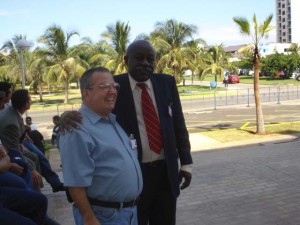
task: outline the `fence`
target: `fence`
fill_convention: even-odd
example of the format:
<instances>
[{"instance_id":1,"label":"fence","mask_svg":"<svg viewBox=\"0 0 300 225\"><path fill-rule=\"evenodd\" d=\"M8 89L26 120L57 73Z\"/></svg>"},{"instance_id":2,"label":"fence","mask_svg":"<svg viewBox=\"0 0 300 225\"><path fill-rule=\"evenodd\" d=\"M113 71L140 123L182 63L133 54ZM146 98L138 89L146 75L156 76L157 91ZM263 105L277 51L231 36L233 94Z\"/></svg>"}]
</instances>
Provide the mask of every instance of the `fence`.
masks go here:
<instances>
[{"instance_id":1,"label":"fence","mask_svg":"<svg viewBox=\"0 0 300 225\"><path fill-rule=\"evenodd\" d=\"M249 106L255 104L254 93L254 88L246 88L244 89L228 89L224 91L216 91L212 89L211 91L204 93L203 92L199 93L195 92L191 93L190 92L188 97L182 98L181 102L184 110L197 109L211 108L216 109L221 106L240 105L244 105ZM273 102L278 104L282 101L286 101L300 99L300 86L296 85L287 85L283 86L278 86L260 87L260 98L262 103ZM80 106L80 104L57 104L57 114L59 115L68 110L77 110Z\"/></svg>"},{"instance_id":2,"label":"fence","mask_svg":"<svg viewBox=\"0 0 300 225\"><path fill-rule=\"evenodd\" d=\"M199 109L209 108L216 109L221 106L240 105L244 105L249 106L255 103L254 92L254 88L248 88L244 89L228 89L224 91L213 91L205 93L201 93L201 95L199 98L199 93L193 93L188 97L181 100L182 106L184 110ZM260 99L262 103L273 102L279 104L283 101L295 100L300 98L300 89L298 85L287 85L283 86L276 86L264 87L259 89L260 93Z\"/></svg>"}]
</instances>

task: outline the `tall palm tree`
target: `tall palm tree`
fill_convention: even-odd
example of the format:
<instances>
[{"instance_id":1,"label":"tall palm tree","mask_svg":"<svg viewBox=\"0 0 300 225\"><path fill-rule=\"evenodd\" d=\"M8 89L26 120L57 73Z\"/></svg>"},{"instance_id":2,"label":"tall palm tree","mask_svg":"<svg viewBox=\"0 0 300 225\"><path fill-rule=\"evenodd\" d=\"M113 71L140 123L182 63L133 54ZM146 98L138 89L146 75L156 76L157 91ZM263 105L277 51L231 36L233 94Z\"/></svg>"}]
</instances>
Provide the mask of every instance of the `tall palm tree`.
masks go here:
<instances>
[{"instance_id":1,"label":"tall palm tree","mask_svg":"<svg viewBox=\"0 0 300 225\"><path fill-rule=\"evenodd\" d=\"M84 66L85 62L79 58L76 48L70 49L69 44L71 38L75 35L79 35L78 33L73 31L65 34L63 30L59 26L53 25L47 29L44 35L39 38L39 42L46 44L46 49L42 49L40 50L51 63L48 70L47 75L49 80L61 82L64 84L65 92L65 98L64 103L68 103L68 96L69 84L73 77L74 78L76 73L81 74L84 72L85 68Z\"/></svg>"},{"instance_id":2,"label":"tall palm tree","mask_svg":"<svg viewBox=\"0 0 300 225\"><path fill-rule=\"evenodd\" d=\"M127 46L129 42L130 33L131 27L123 22L117 21L116 24L112 24L107 26L107 30L100 35L104 38L104 41L99 42L98 45L100 47L100 51L93 55L90 61L93 62L98 61L104 66L108 68L113 74L118 74L123 73L127 71L126 66L124 60L126 53Z\"/></svg>"},{"instance_id":3,"label":"tall palm tree","mask_svg":"<svg viewBox=\"0 0 300 225\"><path fill-rule=\"evenodd\" d=\"M225 52L222 44L220 45L216 45L209 48L208 48L206 57L207 61L207 67L205 68L200 76L200 80L203 80L204 78L207 74L211 74L215 76L215 82L217 82L217 78L218 76L220 81L221 80L224 73L224 69L227 64L228 66L229 54Z\"/></svg>"},{"instance_id":4,"label":"tall palm tree","mask_svg":"<svg viewBox=\"0 0 300 225\"><path fill-rule=\"evenodd\" d=\"M268 33L274 28L270 24L274 15L270 14L262 24L258 24L255 13L253 19L253 27L252 31L249 21L243 17L234 17L233 20L236 23L241 34L251 37L253 42L252 44L253 50L253 61L252 61L254 69L254 90L256 109L256 124L257 128L256 133L259 134L265 134L265 130L263 114L260 98L259 89L259 67L260 61L259 48L258 48L260 41L264 38L268 38Z\"/></svg>"},{"instance_id":5,"label":"tall palm tree","mask_svg":"<svg viewBox=\"0 0 300 225\"><path fill-rule=\"evenodd\" d=\"M194 25L189 25L184 23L178 22L174 19L170 19L164 22L160 22L156 23L156 27L154 31L150 34L150 41L157 50L158 54L157 55L158 59L157 68L158 72L168 72L172 73L175 77L178 84L182 79L185 70L189 69L196 57L195 53L192 49L188 44L189 41L193 40L193 35L197 33L197 27Z\"/></svg>"},{"instance_id":6,"label":"tall palm tree","mask_svg":"<svg viewBox=\"0 0 300 225\"><path fill-rule=\"evenodd\" d=\"M42 91L43 81L44 83L44 78L46 75L47 69L47 63L46 58L40 55L38 50L36 50L32 52L29 65L30 76L31 82L31 86L36 93L37 93L37 88L39 94L40 102L43 102Z\"/></svg>"}]
</instances>

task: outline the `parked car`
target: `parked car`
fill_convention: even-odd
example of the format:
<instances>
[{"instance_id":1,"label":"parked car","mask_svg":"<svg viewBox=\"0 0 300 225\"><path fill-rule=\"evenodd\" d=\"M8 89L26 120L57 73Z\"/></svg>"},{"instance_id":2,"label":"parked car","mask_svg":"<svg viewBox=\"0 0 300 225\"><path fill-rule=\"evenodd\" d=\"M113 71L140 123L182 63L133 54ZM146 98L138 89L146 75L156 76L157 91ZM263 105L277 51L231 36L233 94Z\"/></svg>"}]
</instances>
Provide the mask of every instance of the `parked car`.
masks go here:
<instances>
[{"instance_id":1,"label":"parked car","mask_svg":"<svg viewBox=\"0 0 300 225\"><path fill-rule=\"evenodd\" d=\"M230 74L232 75L228 75L228 82L229 84L238 83L240 82L240 77L238 75ZM223 79L223 83L225 83L225 79Z\"/></svg>"}]
</instances>

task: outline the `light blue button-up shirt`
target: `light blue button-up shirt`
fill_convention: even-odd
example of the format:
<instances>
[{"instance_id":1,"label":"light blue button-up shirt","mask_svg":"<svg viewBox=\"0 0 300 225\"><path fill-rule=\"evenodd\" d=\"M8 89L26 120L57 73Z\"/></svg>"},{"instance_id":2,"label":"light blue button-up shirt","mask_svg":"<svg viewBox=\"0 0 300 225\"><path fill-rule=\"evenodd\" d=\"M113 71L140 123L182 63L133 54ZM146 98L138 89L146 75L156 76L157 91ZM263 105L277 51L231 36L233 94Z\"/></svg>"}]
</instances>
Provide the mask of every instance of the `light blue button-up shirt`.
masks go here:
<instances>
[{"instance_id":1,"label":"light blue button-up shirt","mask_svg":"<svg viewBox=\"0 0 300 225\"><path fill-rule=\"evenodd\" d=\"M142 176L137 156L137 149L132 147L131 143L129 138L120 126L116 121L115 115L109 114L109 121L105 120L85 105L83 104L79 111L83 117L83 122L78 129L74 129L71 133L66 131L65 134L60 136L59 142L63 173L65 186L72 187L87 187L87 196L101 200L122 202L135 199L141 192L143 187Z\"/></svg>"}]
</instances>

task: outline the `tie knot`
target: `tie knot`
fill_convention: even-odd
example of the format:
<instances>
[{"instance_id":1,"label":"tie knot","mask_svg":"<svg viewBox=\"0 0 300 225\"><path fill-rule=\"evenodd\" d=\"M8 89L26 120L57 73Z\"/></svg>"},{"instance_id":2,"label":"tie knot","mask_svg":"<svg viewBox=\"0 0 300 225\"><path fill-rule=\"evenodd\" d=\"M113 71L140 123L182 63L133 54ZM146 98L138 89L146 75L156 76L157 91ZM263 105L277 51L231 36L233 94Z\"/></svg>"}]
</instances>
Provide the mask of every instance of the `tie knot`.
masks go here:
<instances>
[{"instance_id":1,"label":"tie knot","mask_svg":"<svg viewBox=\"0 0 300 225\"><path fill-rule=\"evenodd\" d=\"M143 90L145 90L147 88L147 84L145 83L137 83L137 86Z\"/></svg>"}]
</instances>

